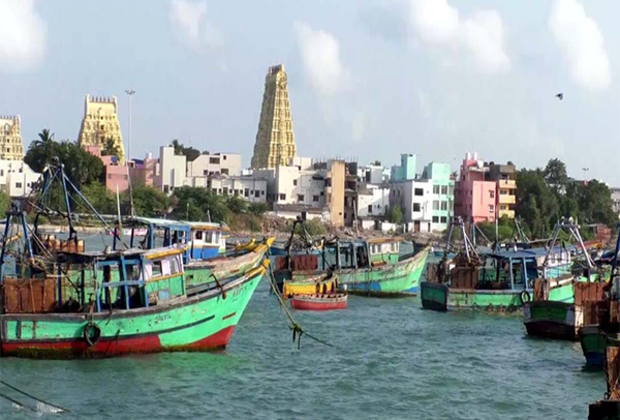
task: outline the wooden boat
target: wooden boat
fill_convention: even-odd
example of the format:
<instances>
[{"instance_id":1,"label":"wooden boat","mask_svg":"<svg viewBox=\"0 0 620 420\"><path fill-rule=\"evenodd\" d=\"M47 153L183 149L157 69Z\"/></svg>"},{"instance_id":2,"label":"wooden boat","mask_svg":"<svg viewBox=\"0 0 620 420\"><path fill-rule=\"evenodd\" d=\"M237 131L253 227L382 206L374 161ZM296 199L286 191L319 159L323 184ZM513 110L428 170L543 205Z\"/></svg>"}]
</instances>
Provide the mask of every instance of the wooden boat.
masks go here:
<instances>
[{"instance_id":1,"label":"wooden boat","mask_svg":"<svg viewBox=\"0 0 620 420\"><path fill-rule=\"evenodd\" d=\"M293 295L290 299L292 308L298 310L322 311L335 310L342 310L347 308L347 295L343 293L337 293L335 294L326 294L304 295Z\"/></svg>"},{"instance_id":2,"label":"wooden boat","mask_svg":"<svg viewBox=\"0 0 620 420\"><path fill-rule=\"evenodd\" d=\"M588 420L614 420L620 418L620 348L616 345L605 348L605 371L607 390L603 399L589 405L589 409Z\"/></svg>"},{"instance_id":3,"label":"wooden boat","mask_svg":"<svg viewBox=\"0 0 620 420\"><path fill-rule=\"evenodd\" d=\"M533 301L524 304L524 324L529 335L551 338L573 340L577 339L579 329L585 325L597 311L597 305L604 300L603 290L605 275L605 270L601 268L597 270L582 239L578 227L570 220L563 219L556 226L553 233L550 247L541 267L542 278L535 280L533 297ZM571 269L571 250L560 248L560 254L551 254L562 230L574 238L585 261L585 270L580 268L574 273L563 274L556 278L550 278L550 269L556 268L562 271ZM558 289L567 285L572 288L573 296L572 301L556 301L550 298L550 290Z\"/></svg>"},{"instance_id":4,"label":"wooden boat","mask_svg":"<svg viewBox=\"0 0 620 420\"><path fill-rule=\"evenodd\" d=\"M155 246L148 249L128 249L85 252L73 227L68 188L73 187L77 195L90 204L70 182L64 173L62 165L58 164L45 171L40 201L44 198L54 180L62 181L66 207L63 213L69 224L69 238L53 251L37 234L37 213L34 230L28 227L25 214L15 202L7 213L4 237L12 237L12 230L21 227L25 245L4 241L0 257L0 356L11 356L55 358L104 357L133 353L169 351L199 351L220 349L226 346L253 293L270 263L263 259L270 243L259 244L252 252L242 256L243 261L211 259L200 261L211 274L199 283L192 277L200 271L187 272L188 246L179 235L169 236L167 246ZM107 226L105 220L90 206L101 222ZM121 242L121 236L117 231L114 238Z\"/></svg>"},{"instance_id":5,"label":"wooden boat","mask_svg":"<svg viewBox=\"0 0 620 420\"><path fill-rule=\"evenodd\" d=\"M620 229L611 263L610 279L606 288L605 299L602 303L598 302L594 310L592 310L587 323L579 330L579 339L584 356L586 360L586 364L591 366L600 367L605 363L607 346L620 346L620 267L618 267L618 261L620 250Z\"/></svg>"},{"instance_id":6,"label":"wooden boat","mask_svg":"<svg viewBox=\"0 0 620 420\"><path fill-rule=\"evenodd\" d=\"M326 244L320 256L309 255L306 259L311 258L315 265L301 269L290 263L291 268L287 269L283 261L295 261L294 257L277 257L276 261L276 279L289 279L293 282L303 281L332 272L338 279L338 291L365 296L387 297L414 296L419 292L419 281L427 259L430 247L423 248L420 252L403 256L399 256L399 246L403 239L399 237L390 237L365 240L343 241L337 240Z\"/></svg>"}]
</instances>

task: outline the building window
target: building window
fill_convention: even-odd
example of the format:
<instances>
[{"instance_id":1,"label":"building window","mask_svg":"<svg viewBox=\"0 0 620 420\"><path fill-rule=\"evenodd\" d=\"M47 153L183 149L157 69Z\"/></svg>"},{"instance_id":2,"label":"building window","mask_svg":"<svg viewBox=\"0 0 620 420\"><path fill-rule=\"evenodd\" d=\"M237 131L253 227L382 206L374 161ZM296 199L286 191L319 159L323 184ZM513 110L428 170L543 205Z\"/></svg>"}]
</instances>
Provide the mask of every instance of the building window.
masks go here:
<instances>
[{"instance_id":1,"label":"building window","mask_svg":"<svg viewBox=\"0 0 620 420\"><path fill-rule=\"evenodd\" d=\"M494 213L495 209L494 210L494 205L489 205L489 211L490 213Z\"/></svg>"},{"instance_id":2,"label":"building window","mask_svg":"<svg viewBox=\"0 0 620 420\"><path fill-rule=\"evenodd\" d=\"M220 159L217 157L210 157L209 162L211 164L218 164L220 163Z\"/></svg>"},{"instance_id":3,"label":"building window","mask_svg":"<svg viewBox=\"0 0 620 420\"><path fill-rule=\"evenodd\" d=\"M303 194L298 194L298 202L303 202L305 198Z\"/></svg>"},{"instance_id":4,"label":"building window","mask_svg":"<svg viewBox=\"0 0 620 420\"><path fill-rule=\"evenodd\" d=\"M500 189L500 195L508 195L508 190L504 189Z\"/></svg>"},{"instance_id":5,"label":"building window","mask_svg":"<svg viewBox=\"0 0 620 420\"><path fill-rule=\"evenodd\" d=\"M424 194L424 190L421 188L415 188L414 195L417 196L423 196Z\"/></svg>"},{"instance_id":6,"label":"building window","mask_svg":"<svg viewBox=\"0 0 620 420\"><path fill-rule=\"evenodd\" d=\"M420 203L413 203L413 212L419 212L421 211L421 207Z\"/></svg>"},{"instance_id":7,"label":"building window","mask_svg":"<svg viewBox=\"0 0 620 420\"><path fill-rule=\"evenodd\" d=\"M441 186L441 194L443 195L447 195L448 189L449 188L445 185L443 186Z\"/></svg>"},{"instance_id":8,"label":"building window","mask_svg":"<svg viewBox=\"0 0 620 420\"><path fill-rule=\"evenodd\" d=\"M261 192L261 195L265 196L263 195L265 195L265 191L263 189Z\"/></svg>"},{"instance_id":9,"label":"building window","mask_svg":"<svg viewBox=\"0 0 620 420\"><path fill-rule=\"evenodd\" d=\"M439 210L440 206L439 201L435 200L434 202L433 200L433 210Z\"/></svg>"},{"instance_id":10,"label":"building window","mask_svg":"<svg viewBox=\"0 0 620 420\"><path fill-rule=\"evenodd\" d=\"M437 194L436 195L440 194L440 186L438 185L434 185L433 188L433 194Z\"/></svg>"},{"instance_id":11,"label":"building window","mask_svg":"<svg viewBox=\"0 0 620 420\"><path fill-rule=\"evenodd\" d=\"M495 197L495 191L492 190L488 193L490 194L490 198L494 199Z\"/></svg>"},{"instance_id":12,"label":"building window","mask_svg":"<svg viewBox=\"0 0 620 420\"><path fill-rule=\"evenodd\" d=\"M223 155L223 160L227 160L227 156L225 155Z\"/></svg>"},{"instance_id":13,"label":"building window","mask_svg":"<svg viewBox=\"0 0 620 420\"><path fill-rule=\"evenodd\" d=\"M280 194L279 195L279 199L282 200L286 200L286 194L282 193Z\"/></svg>"},{"instance_id":14,"label":"building window","mask_svg":"<svg viewBox=\"0 0 620 420\"><path fill-rule=\"evenodd\" d=\"M368 210L367 208L368 213L372 213L372 204L370 204L369 206L368 204Z\"/></svg>"},{"instance_id":15,"label":"building window","mask_svg":"<svg viewBox=\"0 0 620 420\"><path fill-rule=\"evenodd\" d=\"M221 174L225 175L229 175L229 169L227 168L222 168L221 170Z\"/></svg>"},{"instance_id":16,"label":"building window","mask_svg":"<svg viewBox=\"0 0 620 420\"><path fill-rule=\"evenodd\" d=\"M293 185L296 186L297 186L297 180L295 180L297 179L293 180Z\"/></svg>"},{"instance_id":17,"label":"building window","mask_svg":"<svg viewBox=\"0 0 620 420\"><path fill-rule=\"evenodd\" d=\"M15 187L18 188L22 188L22 183L20 182L16 182Z\"/></svg>"},{"instance_id":18,"label":"building window","mask_svg":"<svg viewBox=\"0 0 620 420\"><path fill-rule=\"evenodd\" d=\"M440 221L441 219L441 223L447 223L447 217L445 216L441 216Z\"/></svg>"},{"instance_id":19,"label":"building window","mask_svg":"<svg viewBox=\"0 0 620 420\"><path fill-rule=\"evenodd\" d=\"M449 187L449 195L454 195L454 187L455 186L451 185Z\"/></svg>"},{"instance_id":20,"label":"building window","mask_svg":"<svg viewBox=\"0 0 620 420\"><path fill-rule=\"evenodd\" d=\"M447 205L447 201L441 201L441 210L443 211L447 211L448 206Z\"/></svg>"},{"instance_id":21,"label":"building window","mask_svg":"<svg viewBox=\"0 0 620 420\"><path fill-rule=\"evenodd\" d=\"M228 195L228 187L224 187L223 189L223 193L224 195Z\"/></svg>"},{"instance_id":22,"label":"building window","mask_svg":"<svg viewBox=\"0 0 620 420\"><path fill-rule=\"evenodd\" d=\"M259 198L260 196L260 192L259 190L255 190L254 192L254 196L255 198Z\"/></svg>"},{"instance_id":23,"label":"building window","mask_svg":"<svg viewBox=\"0 0 620 420\"><path fill-rule=\"evenodd\" d=\"M244 191L244 195L245 197L249 197L249 188L245 188Z\"/></svg>"},{"instance_id":24,"label":"building window","mask_svg":"<svg viewBox=\"0 0 620 420\"><path fill-rule=\"evenodd\" d=\"M314 202L318 202L320 198L318 195L313 195L313 200Z\"/></svg>"},{"instance_id":25,"label":"building window","mask_svg":"<svg viewBox=\"0 0 620 420\"><path fill-rule=\"evenodd\" d=\"M435 223L439 223L439 217L437 216L433 216L432 218L432 222Z\"/></svg>"}]
</instances>

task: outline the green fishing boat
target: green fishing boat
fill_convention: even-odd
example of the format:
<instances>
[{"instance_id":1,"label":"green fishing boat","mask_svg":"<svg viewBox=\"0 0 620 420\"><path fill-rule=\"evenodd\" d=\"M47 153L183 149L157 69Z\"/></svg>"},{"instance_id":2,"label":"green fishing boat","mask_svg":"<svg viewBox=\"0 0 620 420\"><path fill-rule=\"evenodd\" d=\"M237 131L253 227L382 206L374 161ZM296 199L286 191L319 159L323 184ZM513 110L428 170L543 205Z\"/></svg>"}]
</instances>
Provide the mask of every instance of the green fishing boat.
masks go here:
<instances>
[{"instance_id":1,"label":"green fishing boat","mask_svg":"<svg viewBox=\"0 0 620 420\"><path fill-rule=\"evenodd\" d=\"M286 280L290 287L303 287L304 283L311 282L330 272L334 273L338 279L337 285L338 291L365 296L387 297L410 296L418 295L419 281L424 269L429 252L429 247L407 255L400 255L400 245L404 238L400 237L368 239L324 241L320 255L304 255L303 259L299 256L277 257L276 268L276 279ZM297 269L302 265L296 261L304 261L302 269Z\"/></svg>"}]
</instances>

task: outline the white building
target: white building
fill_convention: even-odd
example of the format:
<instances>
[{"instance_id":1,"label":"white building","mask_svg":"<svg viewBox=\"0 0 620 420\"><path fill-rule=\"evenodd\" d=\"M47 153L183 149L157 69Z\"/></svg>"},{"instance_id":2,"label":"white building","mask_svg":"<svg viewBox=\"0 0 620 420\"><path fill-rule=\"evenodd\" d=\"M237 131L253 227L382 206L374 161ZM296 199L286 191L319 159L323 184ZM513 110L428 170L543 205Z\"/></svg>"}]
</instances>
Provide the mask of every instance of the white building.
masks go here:
<instances>
[{"instance_id":1,"label":"white building","mask_svg":"<svg viewBox=\"0 0 620 420\"><path fill-rule=\"evenodd\" d=\"M214 154L202 154L193 161L191 162L187 162L187 177L194 177L218 175L222 175L237 176L241 175L241 155L233 153L216 153Z\"/></svg>"},{"instance_id":2,"label":"white building","mask_svg":"<svg viewBox=\"0 0 620 420\"><path fill-rule=\"evenodd\" d=\"M186 185L186 155L176 155L172 146L160 146L159 163L159 174L155 179L155 186L165 193L170 194L176 189Z\"/></svg>"},{"instance_id":3,"label":"white building","mask_svg":"<svg viewBox=\"0 0 620 420\"><path fill-rule=\"evenodd\" d=\"M403 211L404 221L411 225L411 229L415 232L430 232L432 228L433 204L433 185L431 180L407 180L403 181L395 182L391 185L390 202L392 206L400 205Z\"/></svg>"},{"instance_id":4,"label":"white building","mask_svg":"<svg viewBox=\"0 0 620 420\"><path fill-rule=\"evenodd\" d=\"M14 199L28 196L31 192L32 188L42 175L35 172L24 162L19 160L0 160L0 189Z\"/></svg>"},{"instance_id":5,"label":"white building","mask_svg":"<svg viewBox=\"0 0 620 420\"><path fill-rule=\"evenodd\" d=\"M358 218L379 218L385 216L390 204L390 187L387 185L379 185L367 184L359 188L357 198L357 206Z\"/></svg>"},{"instance_id":6,"label":"white building","mask_svg":"<svg viewBox=\"0 0 620 420\"><path fill-rule=\"evenodd\" d=\"M357 172L358 182L361 183L372 184L379 185L383 183L389 182L391 172L390 168L386 168L382 166L378 165L371 164L366 166L358 166Z\"/></svg>"},{"instance_id":7,"label":"white building","mask_svg":"<svg viewBox=\"0 0 620 420\"><path fill-rule=\"evenodd\" d=\"M265 203L267 200L267 180L263 178L259 178L255 176L232 176L214 175L207 177L192 177L188 179L188 186L204 188L217 195L228 196L236 196L247 200L253 203Z\"/></svg>"},{"instance_id":8,"label":"white building","mask_svg":"<svg viewBox=\"0 0 620 420\"><path fill-rule=\"evenodd\" d=\"M612 205L613 210L620 216L620 188L610 188L611 191Z\"/></svg>"}]
</instances>

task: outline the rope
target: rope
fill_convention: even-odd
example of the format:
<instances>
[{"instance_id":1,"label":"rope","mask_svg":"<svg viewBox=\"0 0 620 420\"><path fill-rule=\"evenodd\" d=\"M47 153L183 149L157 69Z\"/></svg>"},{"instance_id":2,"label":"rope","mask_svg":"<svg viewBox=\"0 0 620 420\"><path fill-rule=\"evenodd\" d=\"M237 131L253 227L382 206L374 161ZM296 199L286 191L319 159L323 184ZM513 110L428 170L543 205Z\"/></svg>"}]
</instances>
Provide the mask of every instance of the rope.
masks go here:
<instances>
[{"instance_id":1,"label":"rope","mask_svg":"<svg viewBox=\"0 0 620 420\"><path fill-rule=\"evenodd\" d=\"M1 384L13 390L18 393L23 395L31 399L40 403L45 404L56 409L60 411L68 412L72 412L69 409L56 405L50 403L34 396L13 386L2 380L0 380L0 384Z\"/></svg>"},{"instance_id":2,"label":"rope","mask_svg":"<svg viewBox=\"0 0 620 420\"><path fill-rule=\"evenodd\" d=\"M292 337L293 345L297 339L298 349L301 350L301 339L304 334L313 340L329 347L335 347L335 346L306 332L296 321L290 311L290 310L286 304L282 295L278 289L273 272L271 263L269 266L269 273L268 277L273 292L276 296L282 309L290 322L289 328L292 332Z\"/></svg>"}]
</instances>

